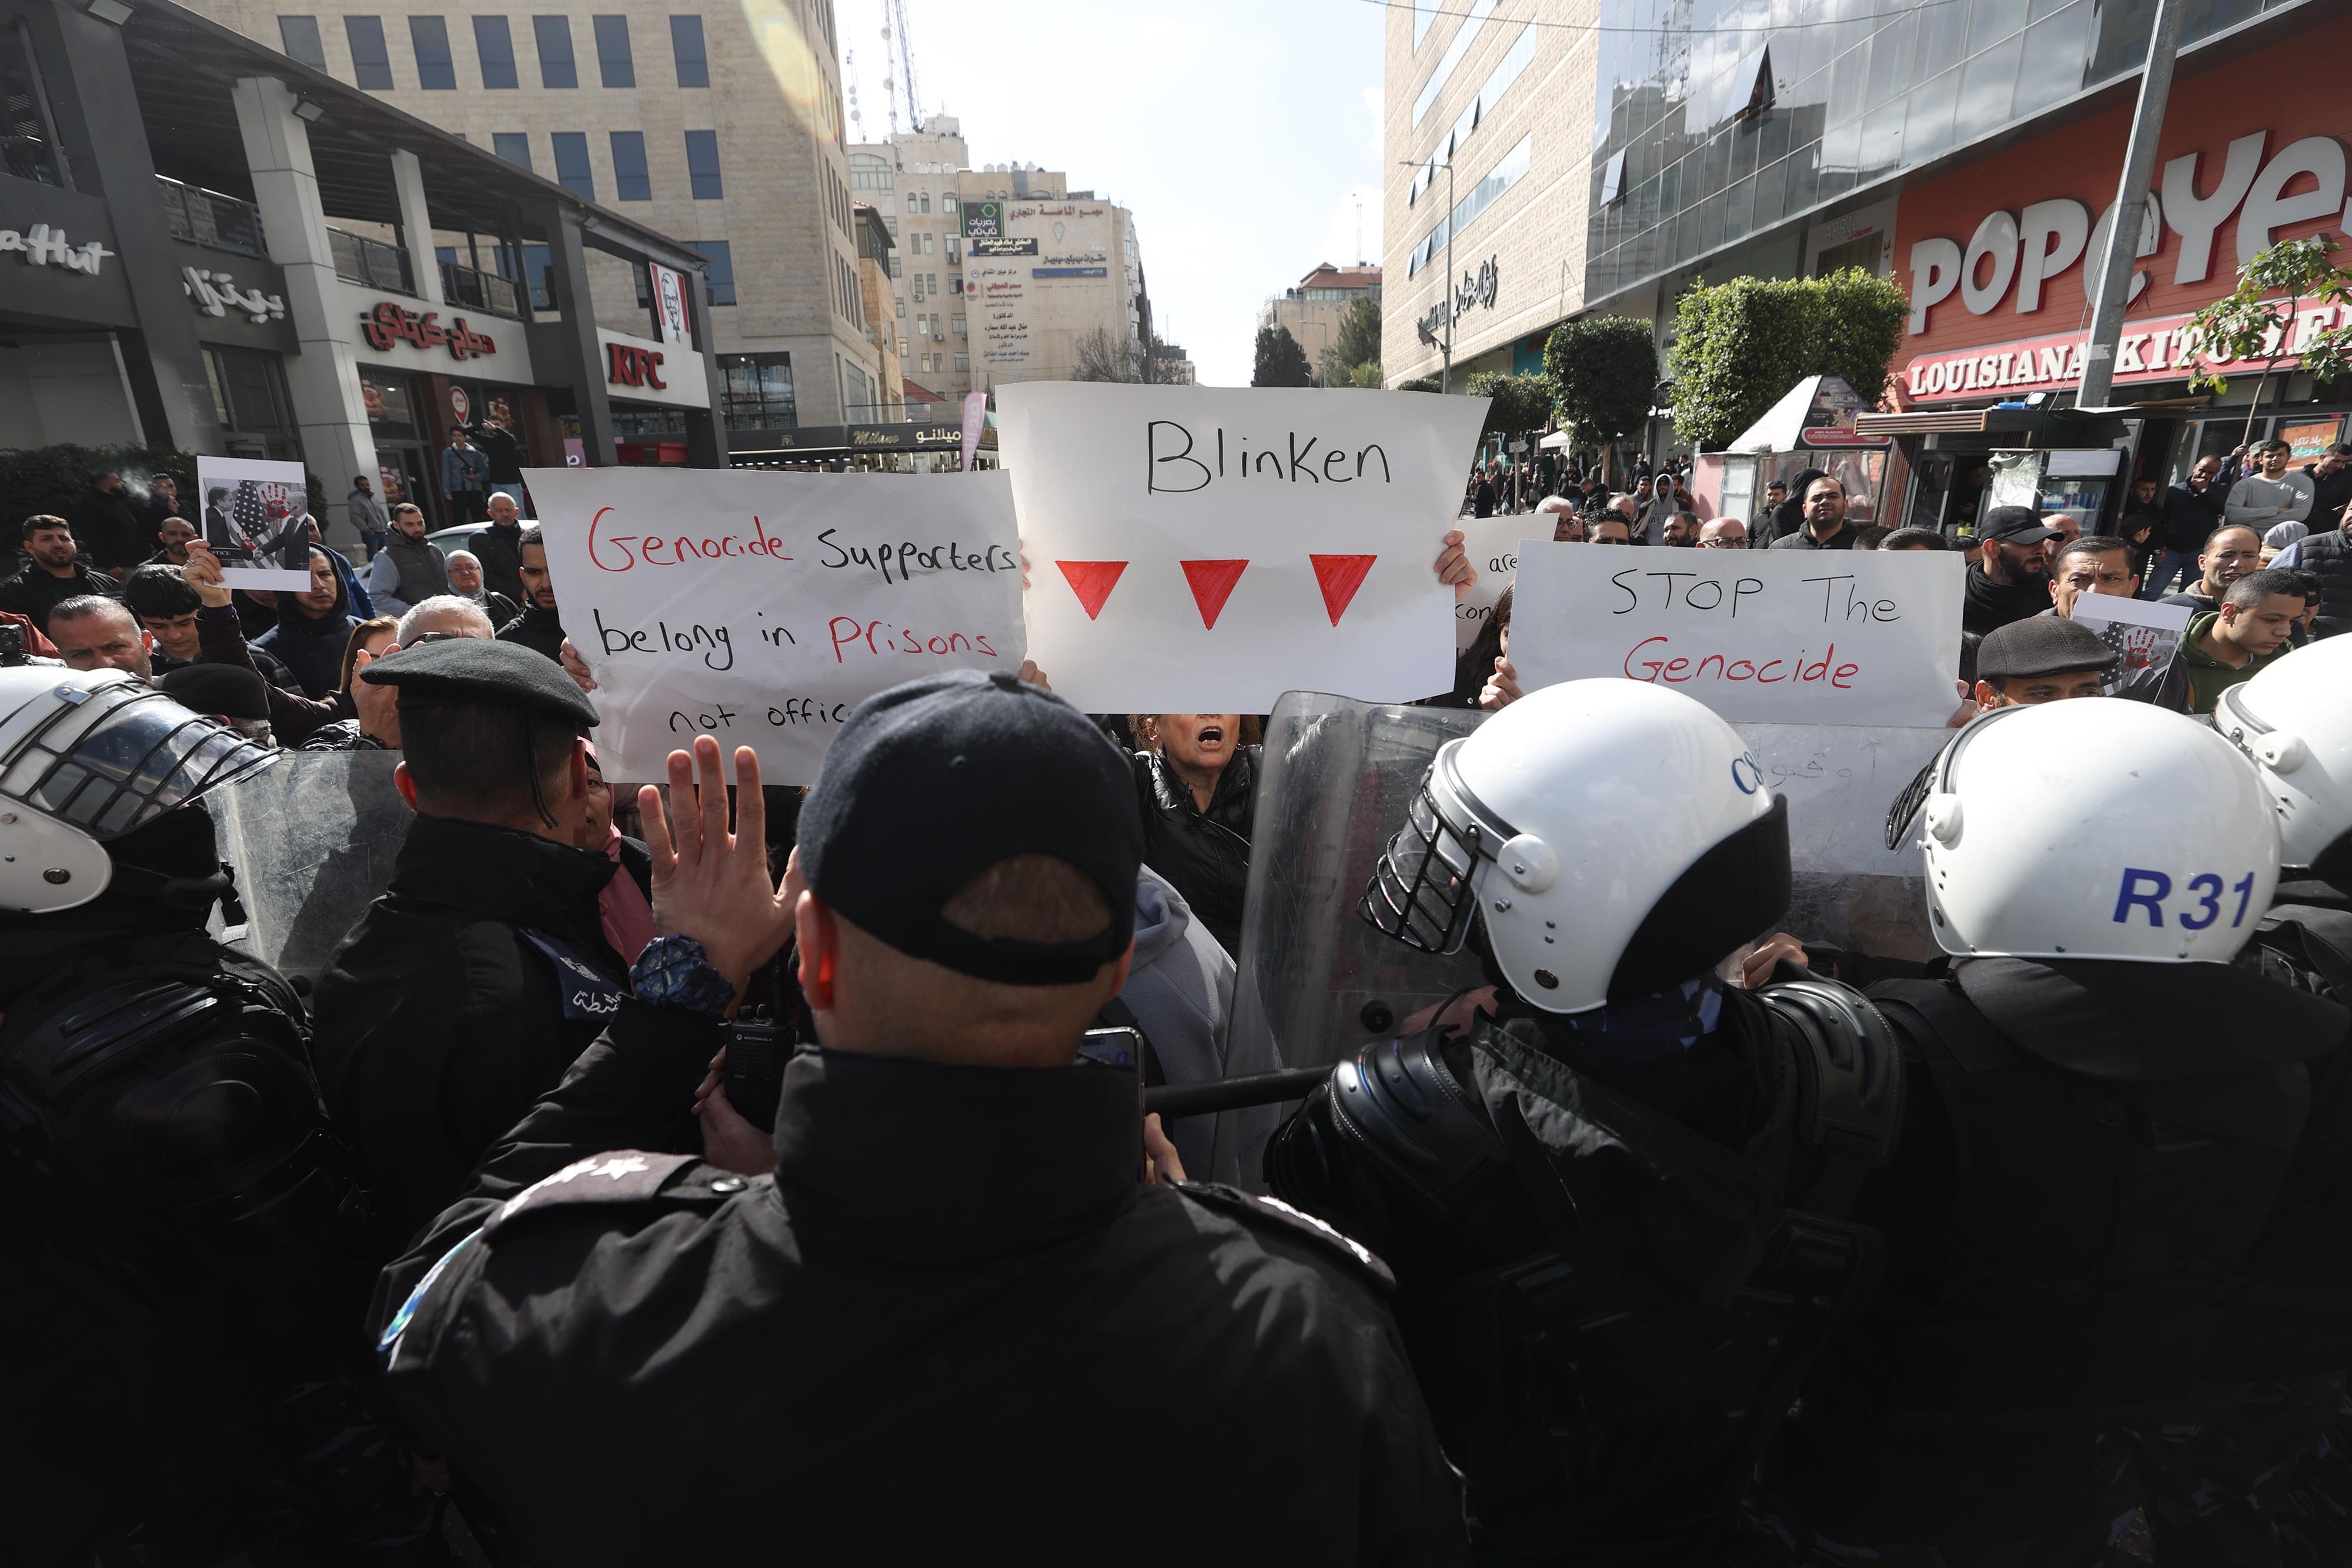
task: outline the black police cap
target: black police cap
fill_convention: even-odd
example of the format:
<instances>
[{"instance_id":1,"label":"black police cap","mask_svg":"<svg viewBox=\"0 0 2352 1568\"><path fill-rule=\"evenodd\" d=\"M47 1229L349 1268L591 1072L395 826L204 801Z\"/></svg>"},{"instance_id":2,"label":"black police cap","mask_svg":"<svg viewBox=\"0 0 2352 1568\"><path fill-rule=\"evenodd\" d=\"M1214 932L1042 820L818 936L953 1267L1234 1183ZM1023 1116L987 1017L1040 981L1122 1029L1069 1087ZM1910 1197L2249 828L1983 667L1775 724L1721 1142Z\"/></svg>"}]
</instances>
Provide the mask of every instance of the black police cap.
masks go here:
<instances>
[{"instance_id":1,"label":"black police cap","mask_svg":"<svg viewBox=\"0 0 2352 1568\"><path fill-rule=\"evenodd\" d=\"M157 688L192 712L236 720L267 720L269 716L267 692L259 675L237 664L195 664L173 670L154 679Z\"/></svg>"},{"instance_id":2,"label":"black police cap","mask_svg":"<svg viewBox=\"0 0 2352 1568\"><path fill-rule=\"evenodd\" d=\"M966 671L925 677L877 695L857 706L835 739L797 821L801 866L811 890L844 916L896 950L979 978L1017 985L1065 985L1088 979L1124 951L1131 939L1143 835L1131 765L1097 727L1062 699L1010 675ZM1093 882L1112 914L1105 931L1087 940L1055 945L979 937L941 918L942 907L975 877L1003 860L1041 853L1065 861Z\"/></svg>"},{"instance_id":3,"label":"black police cap","mask_svg":"<svg viewBox=\"0 0 2352 1568\"><path fill-rule=\"evenodd\" d=\"M1979 649L1976 669L1979 679L2035 677L2073 673L2111 673L2117 662L2117 653L2087 626L2053 615L2033 617L2000 627L1984 637Z\"/></svg>"},{"instance_id":4,"label":"black police cap","mask_svg":"<svg viewBox=\"0 0 2352 1568\"><path fill-rule=\"evenodd\" d=\"M473 706L522 708L581 727L594 727L598 721L594 706L557 662L520 644L478 638L454 638L409 647L370 664L359 676L371 685L396 686L402 711L432 706Z\"/></svg>"}]
</instances>

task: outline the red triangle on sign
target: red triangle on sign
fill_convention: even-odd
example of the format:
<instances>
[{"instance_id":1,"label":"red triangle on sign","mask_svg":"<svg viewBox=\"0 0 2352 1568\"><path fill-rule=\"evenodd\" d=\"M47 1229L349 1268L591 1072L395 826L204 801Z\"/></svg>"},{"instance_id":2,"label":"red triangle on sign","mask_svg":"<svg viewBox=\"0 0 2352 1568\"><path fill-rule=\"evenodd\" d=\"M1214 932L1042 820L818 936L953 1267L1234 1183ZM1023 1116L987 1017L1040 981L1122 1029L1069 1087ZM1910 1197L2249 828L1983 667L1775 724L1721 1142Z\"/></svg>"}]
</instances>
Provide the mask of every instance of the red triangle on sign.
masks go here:
<instances>
[{"instance_id":1,"label":"red triangle on sign","mask_svg":"<svg viewBox=\"0 0 2352 1568\"><path fill-rule=\"evenodd\" d=\"M1084 561L1056 560L1055 564L1063 573L1090 620L1097 619L1105 602L1129 563L1125 561Z\"/></svg>"},{"instance_id":2,"label":"red triangle on sign","mask_svg":"<svg viewBox=\"0 0 2352 1568\"><path fill-rule=\"evenodd\" d=\"M1332 625L1336 626L1357 593L1377 558L1373 555L1309 555Z\"/></svg>"},{"instance_id":3,"label":"red triangle on sign","mask_svg":"<svg viewBox=\"0 0 2352 1568\"><path fill-rule=\"evenodd\" d=\"M1180 561L1191 587L1205 627L1213 630L1238 580L1249 563L1247 559L1202 559Z\"/></svg>"}]
</instances>

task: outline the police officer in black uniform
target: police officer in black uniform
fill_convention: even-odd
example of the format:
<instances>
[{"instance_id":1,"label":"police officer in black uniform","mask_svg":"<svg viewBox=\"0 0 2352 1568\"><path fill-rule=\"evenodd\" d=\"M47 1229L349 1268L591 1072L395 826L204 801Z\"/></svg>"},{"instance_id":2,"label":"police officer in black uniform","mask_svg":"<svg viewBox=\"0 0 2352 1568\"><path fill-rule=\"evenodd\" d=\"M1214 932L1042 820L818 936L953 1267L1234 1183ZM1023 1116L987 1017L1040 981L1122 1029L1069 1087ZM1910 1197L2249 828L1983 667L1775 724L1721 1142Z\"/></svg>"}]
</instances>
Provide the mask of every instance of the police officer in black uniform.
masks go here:
<instances>
[{"instance_id":1,"label":"police officer in black uniform","mask_svg":"<svg viewBox=\"0 0 2352 1568\"><path fill-rule=\"evenodd\" d=\"M521 646L461 638L416 647L370 666L362 679L398 688L404 757L394 780L416 812L387 888L345 937L318 984L319 1075L330 1113L360 1149L362 1178L377 1212L378 1260L387 1259L455 1197L473 1165L566 1071L614 1012L626 968L604 937L596 897L617 867L604 855L574 847L587 810L583 731L597 722L593 706L557 664Z\"/></svg>"},{"instance_id":2,"label":"police officer in black uniform","mask_svg":"<svg viewBox=\"0 0 2352 1568\"><path fill-rule=\"evenodd\" d=\"M206 936L215 904L241 922L203 796L270 765L274 755L118 671L0 666L0 1341L9 1348L0 1395L0 1563L208 1564L236 1550L259 1565L441 1561L428 1505L410 1497L406 1465L340 1366L353 1346L361 1301L344 1259L359 1215L347 1155L329 1132L310 1066L303 1006L275 970Z\"/></svg>"},{"instance_id":3,"label":"police officer in black uniform","mask_svg":"<svg viewBox=\"0 0 2352 1568\"><path fill-rule=\"evenodd\" d=\"M1763 1468L1759 1517L1796 1563L2099 1563L2120 1522L2146 1503L2160 1562L2273 1561L2183 1550L2162 1531L2163 1469L2179 1458L2164 1437L2200 1420L2199 1389L2262 1267L2257 1240L2305 1197L2295 1168L2341 1134L2310 1119L2315 1073L2352 1025L2344 1008L2231 965L2261 920L2276 881L2279 840L2252 769L2204 726L2140 703L2090 701L1996 710L1948 744L1919 800L1931 931L1951 961L1946 973L1874 985L1867 994L1903 1037L1912 1092L1896 1157L1870 1181L1858 1212L1890 1238L1889 1269L1877 1302L1824 1358ZM2144 826L2152 809L2196 827L2152 841Z\"/></svg>"},{"instance_id":4,"label":"police officer in black uniform","mask_svg":"<svg viewBox=\"0 0 2352 1568\"><path fill-rule=\"evenodd\" d=\"M1457 1038L1436 1031L1373 1047L1339 1068L1267 1147L1265 1174L1274 1194L1372 1247L1398 1273L1397 1312L1448 1457L1463 1477L1469 1540L1484 1560L1714 1564L1735 1535L1735 1508L1759 1454L1826 1337L1865 1300L1878 1266L1878 1239L1845 1219L1863 1174L1885 1156L1904 1098L1893 1040L1856 992L1785 967L1777 984L1753 993L1717 976L1785 913L1792 887L1786 812L1735 730L1696 702L1662 686L1591 679L1535 691L1440 752L1363 900L1368 920L1424 951L1482 943L1496 999Z\"/></svg>"},{"instance_id":5,"label":"police officer in black uniform","mask_svg":"<svg viewBox=\"0 0 2352 1568\"><path fill-rule=\"evenodd\" d=\"M1141 839L1123 758L1081 714L1009 675L960 674L910 683L863 703L838 734L800 817L797 859L809 890L788 903L766 875L757 759L737 752L738 833L729 835L716 741L671 757L669 810L643 796L661 924L606 1034L484 1164L461 1198L386 1275L376 1305L389 1388L399 1406L502 1504L537 1560L570 1565L802 1562L1448 1562L1459 1557L1454 1496L1383 1301L1386 1271L1331 1231L1225 1187L1145 1184L1138 1077L1078 1056L1083 1031L1127 973ZM693 1093L722 1037L721 1012L791 929L821 1045L791 1058L775 1121L773 1174L748 1176L641 1146Z\"/></svg>"}]
</instances>

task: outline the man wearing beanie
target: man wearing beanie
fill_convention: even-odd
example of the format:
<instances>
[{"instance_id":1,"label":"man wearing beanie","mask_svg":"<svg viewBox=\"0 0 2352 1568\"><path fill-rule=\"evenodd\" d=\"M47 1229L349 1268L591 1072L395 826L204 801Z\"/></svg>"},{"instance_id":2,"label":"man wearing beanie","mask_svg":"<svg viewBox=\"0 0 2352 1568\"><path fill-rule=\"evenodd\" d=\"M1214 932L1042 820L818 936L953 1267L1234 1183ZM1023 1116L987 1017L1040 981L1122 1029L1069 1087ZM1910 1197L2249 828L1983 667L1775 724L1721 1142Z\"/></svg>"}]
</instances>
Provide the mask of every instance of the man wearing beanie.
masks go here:
<instances>
[{"instance_id":1,"label":"man wearing beanie","mask_svg":"<svg viewBox=\"0 0 2352 1568\"><path fill-rule=\"evenodd\" d=\"M373 1315L388 1387L418 1432L499 1504L533 1560L564 1564L785 1562L1452 1562L1463 1556L1454 1495L1385 1305L1386 1269L1333 1231L1230 1189L1146 1178L1138 1078L1078 1056L1082 1034L1129 970L1141 842L1126 763L1081 714L1012 676L960 673L904 685L862 704L839 733L803 808L782 891L767 879L757 758L738 750L733 835L714 739L669 756L669 805L643 791L656 930L606 1031L478 1171L466 1192L383 1277ZM774 1124L772 1173L749 1176L659 1150L725 1039L721 1015L790 934L821 1043L789 1061Z\"/></svg>"}]
</instances>

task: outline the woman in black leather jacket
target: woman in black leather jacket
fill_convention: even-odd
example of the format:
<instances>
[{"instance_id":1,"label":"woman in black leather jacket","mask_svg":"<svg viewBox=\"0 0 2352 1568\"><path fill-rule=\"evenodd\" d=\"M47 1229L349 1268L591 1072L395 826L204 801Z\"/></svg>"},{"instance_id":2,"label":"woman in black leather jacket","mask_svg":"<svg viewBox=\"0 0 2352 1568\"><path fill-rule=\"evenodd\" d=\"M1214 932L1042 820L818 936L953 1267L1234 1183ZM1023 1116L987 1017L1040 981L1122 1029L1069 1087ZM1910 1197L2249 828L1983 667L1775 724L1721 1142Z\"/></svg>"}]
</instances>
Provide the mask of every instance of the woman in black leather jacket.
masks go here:
<instances>
[{"instance_id":1,"label":"woman in black leather jacket","mask_svg":"<svg viewBox=\"0 0 2352 1568\"><path fill-rule=\"evenodd\" d=\"M1145 862L1176 887L1194 914L1228 953L1237 953L1247 876L1261 729L1256 716L1228 714L1130 715L1131 729L1142 749L1131 754L1146 837Z\"/></svg>"}]
</instances>

